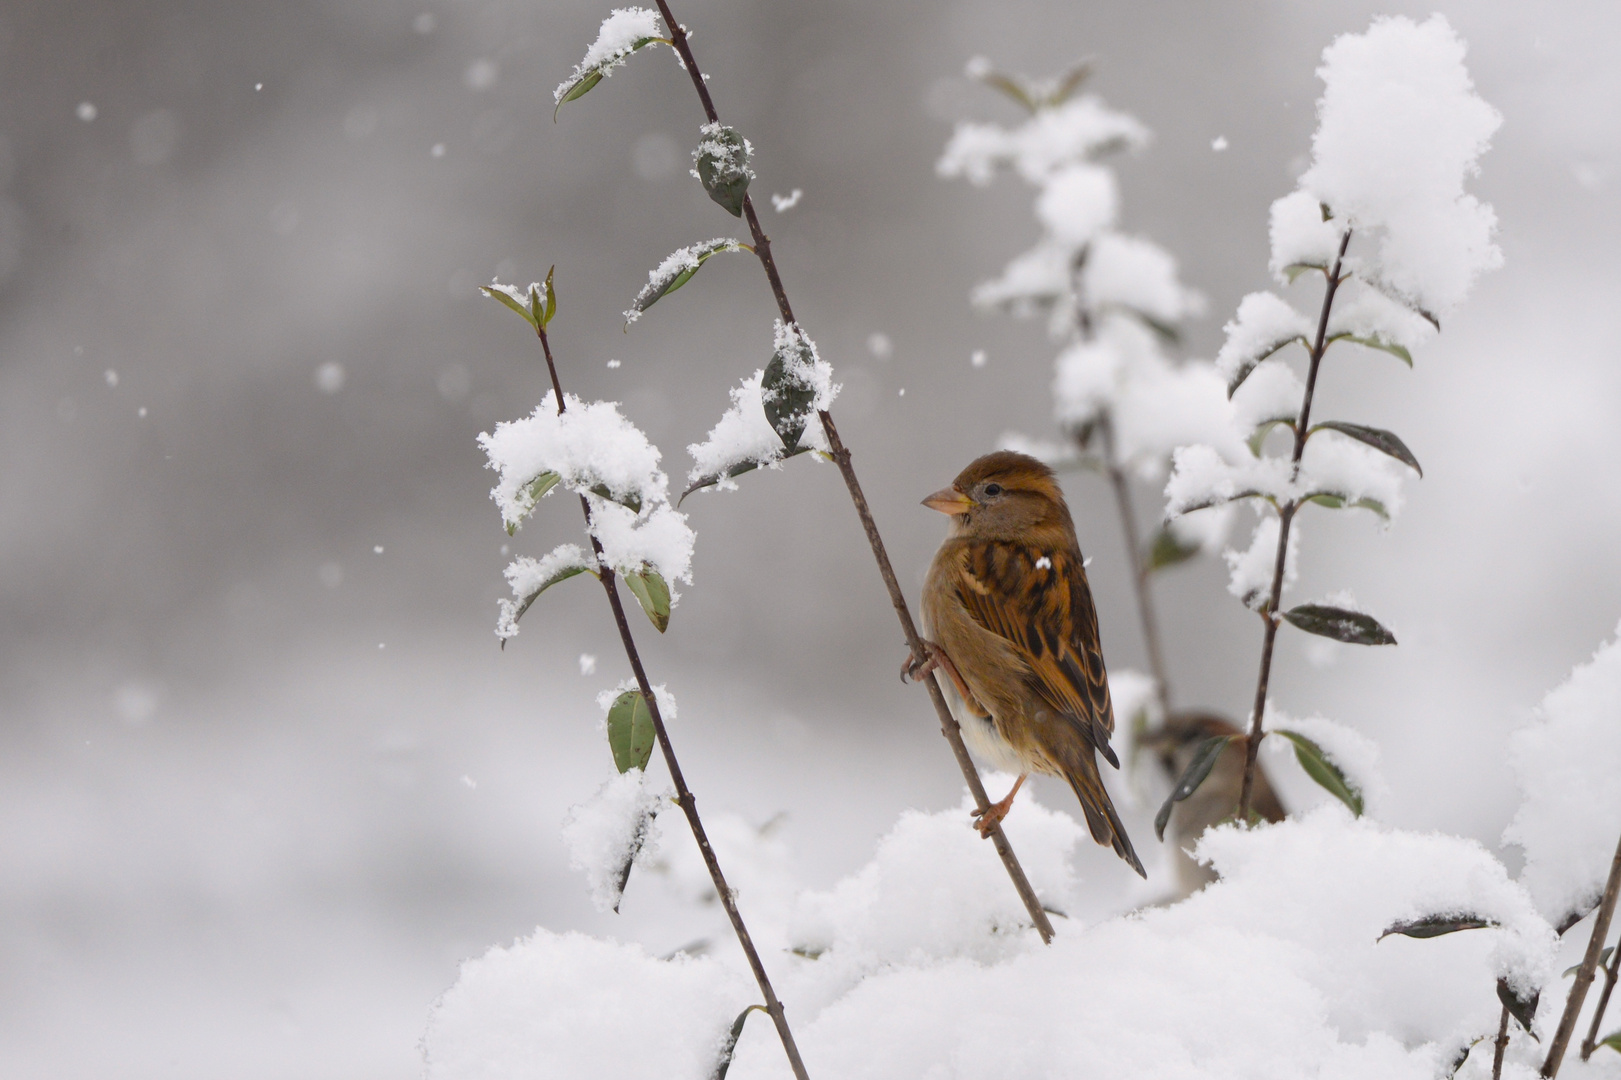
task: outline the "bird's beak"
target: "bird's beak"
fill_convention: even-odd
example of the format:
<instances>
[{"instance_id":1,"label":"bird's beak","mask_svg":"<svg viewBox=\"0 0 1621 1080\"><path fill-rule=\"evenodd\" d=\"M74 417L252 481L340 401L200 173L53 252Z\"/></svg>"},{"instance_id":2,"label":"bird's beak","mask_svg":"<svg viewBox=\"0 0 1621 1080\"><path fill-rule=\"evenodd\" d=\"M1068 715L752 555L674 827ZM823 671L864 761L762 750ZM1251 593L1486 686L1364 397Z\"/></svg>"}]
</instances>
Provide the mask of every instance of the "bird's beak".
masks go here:
<instances>
[{"instance_id":1,"label":"bird's beak","mask_svg":"<svg viewBox=\"0 0 1621 1080\"><path fill-rule=\"evenodd\" d=\"M974 504L969 497L953 487L941 490L922 500L922 505L946 514L955 516L966 513Z\"/></svg>"}]
</instances>

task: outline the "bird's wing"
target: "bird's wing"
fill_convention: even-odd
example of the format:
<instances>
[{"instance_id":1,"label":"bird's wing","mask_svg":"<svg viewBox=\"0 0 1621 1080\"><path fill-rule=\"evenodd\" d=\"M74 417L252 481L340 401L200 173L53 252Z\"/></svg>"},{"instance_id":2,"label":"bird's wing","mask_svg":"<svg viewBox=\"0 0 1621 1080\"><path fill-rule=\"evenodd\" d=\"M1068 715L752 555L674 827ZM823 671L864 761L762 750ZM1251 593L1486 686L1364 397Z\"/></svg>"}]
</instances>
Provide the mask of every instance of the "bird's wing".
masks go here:
<instances>
[{"instance_id":1,"label":"bird's wing","mask_svg":"<svg viewBox=\"0 0 1621 1080\"><path fill-rule=\"evenodd\" d=\"M958 591L964 607L979 625L1013 643L1030 669L1030 689L1051 707L1080 726L1084 737L1118 768L1118 758L1109 746L1113 717L1095 610L1079 552L1072 549L1044 551L1026 543L990 542L967 546Z\"/></svg>"}]
</instances>

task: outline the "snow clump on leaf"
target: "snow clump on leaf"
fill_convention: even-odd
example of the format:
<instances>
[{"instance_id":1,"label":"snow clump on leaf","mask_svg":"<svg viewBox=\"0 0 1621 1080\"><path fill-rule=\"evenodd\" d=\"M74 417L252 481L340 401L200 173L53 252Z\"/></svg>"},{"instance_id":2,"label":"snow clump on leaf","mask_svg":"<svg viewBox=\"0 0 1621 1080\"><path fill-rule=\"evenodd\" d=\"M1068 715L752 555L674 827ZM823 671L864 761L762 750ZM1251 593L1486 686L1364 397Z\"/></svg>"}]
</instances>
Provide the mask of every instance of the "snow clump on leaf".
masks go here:
<instances>
[{"instance_id":1,"label":"snow clump on leaf","mask_svg":"<svg viewBox=\"0 0 1621 1080\"><path fill-rule=\"evenodd\" d=\"M1420 25L1404 17L1379 18L1364 34L1344 34L1325 49L1318 73L1326 86L1318 105L1319 125L1313 140L1313 163L1300 180L1301 190L1326 206L1337 220L1377 236L1377 255L1358 271L1421 308L1442 317L1458 307L1481 272L1501 266L1502 256L1493 239L1497 220L1491 207L1463 190L1502 119L1495 109L1477 96L1464 61L1466 46L1439 13ZM1279 237L1274 215L1274 245L1310 247L1322 241L1294 235Z\"/></svg>"},{"instance_id":2,"label":"snow clump on leaf","mask_svg":"<svg viewBox=\"0 0 1621 1080\"><path fill-rule=\"evenodd\" d=\"M558 414L555 395L551 391L527 419L497 424L493 432L479 435L479 443L500 479L492 494L509 528L515 528L534 510L536 484L550 488L549 479L588 498L592 512L592 533L603 548L602 563L618 572L632 572L649 565L667 581L690 581L694 535L683 516L669 504L667 475L658 467L661 455L641 431L620 413L617 402L586 402L566 394L566 410Z\"/></svg>"},{"instance_id":3,"label":"snow clump on leaf","mask_svg":"<svg viewBox=\"0 0 1621 1080\"><path fill-rule=\"evenodd\" d=\"M1503 839L1524 849L1526 864L1521 878L1546 916L1554 922L1588 910L1598 901L1621 830L1621 685L1621 640L1611 640L1545 697L1529 723L1510 738L1510 762L1524 798Z\"/></svg>"}]
</instances>

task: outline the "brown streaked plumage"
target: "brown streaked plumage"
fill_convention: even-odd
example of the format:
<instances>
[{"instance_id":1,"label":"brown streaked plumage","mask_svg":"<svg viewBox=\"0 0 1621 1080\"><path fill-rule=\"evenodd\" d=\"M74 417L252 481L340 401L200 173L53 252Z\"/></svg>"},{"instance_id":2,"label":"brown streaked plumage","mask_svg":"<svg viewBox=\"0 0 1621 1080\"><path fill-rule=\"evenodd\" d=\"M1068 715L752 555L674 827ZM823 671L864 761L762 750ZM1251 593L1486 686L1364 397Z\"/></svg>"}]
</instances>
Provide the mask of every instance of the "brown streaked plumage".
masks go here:
<instances>
[{"instance_id":1,"label":"brown streaked plumage","mask_svg":"<svg viewBox=\"0 0 1621 1080\"><path fill-rule=\"evenodd\" d=\"M941 683L968 744L986 763L1019 774L1013 790L980 820L982 834L1005 816L1026 775L1038 772L1067 779L1079 799L1094 840L1111 848L1140 874L1146 876L1100 778L1096 754L1118 767L1118 759L1109 745L1113 716L1094 606L1071 516L1051 469L1035 459L1009 450L975 459L948 488L925 499L923 504L952 516L952 528L930 567L923 593L922 613L932 658L908 674L918 675L937 666L949 677Z\"/></svg>"},{"instance_id":2,"label":"brown streaked plumage","mask_svg":"<svg viewBox=\"0 0 1621 1080\"><path fill-rule=\"evenodd\" d=\"M1224 749L1207 778L1189 798L1174 805L1166 831L1175 852L1174 860L1179 894L1184 898L1218 878L1213 868L1194 859L1190 852L1207 829L1233 817L1238 808L1245 753L1243 741L1234 741ZM1214 714L1202 712L1173 712L1159 729L1145 736L1138 745L1157 759L1170 783L1175 784L1186 770L1200 746L1211 737L1243 734L1236 726ZM1252 811L1269 822L1282 821L1286 813L1264 770L1257 764L1251 803Z\"/></svg>"}]
</instances>

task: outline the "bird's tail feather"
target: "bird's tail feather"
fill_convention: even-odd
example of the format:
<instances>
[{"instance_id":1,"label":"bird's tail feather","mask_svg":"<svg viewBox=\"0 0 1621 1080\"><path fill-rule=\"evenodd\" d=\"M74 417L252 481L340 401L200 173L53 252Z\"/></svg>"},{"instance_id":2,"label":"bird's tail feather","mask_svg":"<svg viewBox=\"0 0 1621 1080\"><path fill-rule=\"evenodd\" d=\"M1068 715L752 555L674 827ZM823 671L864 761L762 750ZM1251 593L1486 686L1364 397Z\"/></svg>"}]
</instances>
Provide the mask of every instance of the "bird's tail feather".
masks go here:
<instances>
[{"instance_id":1,"label":"bird's tail feather","mask_svg":"<svg viewBox=\"0 0 1621 1080\"><path fill-rule=\"evenodd\" d=\"M1080 768L1069 771L1068 777L1082 807L1093 839L1100 845L1111 846L1115 853L1146 880L1146 872L1133 847L1098 773L1095 761L1088 761Z\"/></svg>"}]
</instances>

